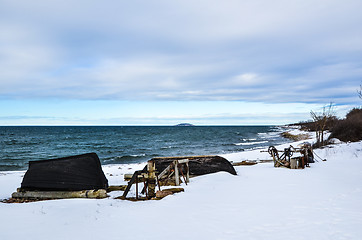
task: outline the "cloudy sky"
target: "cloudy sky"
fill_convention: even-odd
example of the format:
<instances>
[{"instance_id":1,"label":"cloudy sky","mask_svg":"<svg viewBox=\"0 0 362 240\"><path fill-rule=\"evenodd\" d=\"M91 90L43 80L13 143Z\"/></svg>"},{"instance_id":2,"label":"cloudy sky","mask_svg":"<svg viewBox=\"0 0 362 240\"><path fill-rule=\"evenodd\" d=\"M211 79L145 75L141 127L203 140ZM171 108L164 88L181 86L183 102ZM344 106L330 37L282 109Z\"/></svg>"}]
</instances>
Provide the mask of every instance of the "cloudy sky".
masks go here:
<instances>
[{"instance_id":1,"label":"cloudy sky","mask_svg":"<svg viewBox=\"0 0 362 240\"><path fill-rule=\"evenodd\" d=\"M169 125L186 122L202 125L284 124L310 119L309 110L317 111L323 106L333 101L337 113L341 116L349 109L362 104L356 92L362 82L362 0L253 0L201 1L177 0L132 1L114 0L95 1L83 0L35 0L29 1L0 0L0 125Z\"/></svg>"}]
</instances>

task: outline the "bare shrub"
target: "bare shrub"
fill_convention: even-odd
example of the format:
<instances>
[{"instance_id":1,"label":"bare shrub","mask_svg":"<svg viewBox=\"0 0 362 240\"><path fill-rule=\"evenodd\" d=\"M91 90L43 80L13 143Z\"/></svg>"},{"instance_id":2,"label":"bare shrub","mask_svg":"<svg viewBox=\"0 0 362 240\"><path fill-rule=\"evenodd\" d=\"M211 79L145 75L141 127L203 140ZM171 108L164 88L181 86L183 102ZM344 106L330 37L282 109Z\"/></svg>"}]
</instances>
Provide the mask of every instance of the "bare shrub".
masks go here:
<instances>
[{"instance_id":1,"label":"bare shrub","mask_svg":"<svg viewBox=\"0 0 362 240\"><path fill-rule=\"evenodd\" d=\"M318 147L323 146L325 142L324 136L324 132L328 129L327 124L329 120L336 119L335 114L333 109L333 105L331 102L328 106L324 106L321 113L319 113L312 111L310 112L314 122L314 127L317 141L315 145Z\"/></svg>"}]
</instances>

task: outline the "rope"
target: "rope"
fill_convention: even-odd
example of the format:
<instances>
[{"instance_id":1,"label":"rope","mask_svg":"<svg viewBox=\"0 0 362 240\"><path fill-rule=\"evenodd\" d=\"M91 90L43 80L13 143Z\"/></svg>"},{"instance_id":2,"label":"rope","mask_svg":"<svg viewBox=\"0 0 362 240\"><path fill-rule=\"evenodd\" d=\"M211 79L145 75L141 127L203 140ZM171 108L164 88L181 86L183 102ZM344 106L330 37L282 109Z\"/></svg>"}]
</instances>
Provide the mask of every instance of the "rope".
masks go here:
<instances>
[{"instance_id":1,"label":"rope","mask_svg":"<svg viewBox=\"0 0 362 240\"><path fill-rule=\"evenodd\" d=\"M322 159L320 156L317 155L314 150L312 150L314 155L317 156L322 161L326 160L326 159ZM317 159L316 159L317 160ZM318 162L318 161L317 161Z\"/></svg>"}]
</instances>

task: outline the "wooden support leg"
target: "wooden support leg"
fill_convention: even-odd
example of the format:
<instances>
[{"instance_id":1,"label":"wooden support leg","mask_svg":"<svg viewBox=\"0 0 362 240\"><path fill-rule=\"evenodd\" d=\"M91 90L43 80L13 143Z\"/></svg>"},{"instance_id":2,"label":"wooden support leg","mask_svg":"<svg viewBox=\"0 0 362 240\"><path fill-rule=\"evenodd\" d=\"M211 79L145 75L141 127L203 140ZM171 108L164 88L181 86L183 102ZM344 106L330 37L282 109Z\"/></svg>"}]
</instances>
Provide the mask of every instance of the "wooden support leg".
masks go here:
<instances>
[{"instance_id":1,"label":"wooden support leg","mask_svg":"<svg viewBox=\"0 0 362 240\"><path fill-rule=\"evenodd\" d=\"M145 180L143 181L144 183L144 188L143 189L146 195L147 200L148 198L147 185Z\"/></svg>"},{"instance_id":2,"label":"wooden support leg","mask_svg":"<svg viewBox=\"0 0 362 240\"><path fill-rule=\"evenodd\" d=\"M156 175L155 172L155 163L153 161L149 161L147 166L148 172L148 192L149 198L151 198L155 197L156 194L155 193Z\"/></svg>"},{"instance_id":3,"label":"wooden support leg","mask_svg":"<svg viewBox=\"0 0 362 240\"><path fill-rule=\"evenodd\" d=\"M186 175L186 182L189 183L190 179L189 181L190 176L189 175L189 166L187 161L186 166L186 172L187 170Z\"/></svg>"},{"instance_id":4,"label":"wooden support leg","mask_svg":"<svg viewBox=\"0 0 362 240\"><path fill-rule=\"evenodd\" d=\"M187 182L182 170L182 168L181 166L180 171L183 177L185 183L187 186Z\"/></svg>"},{"instance_id":5,"label":"wooden support leg","mask_svg":"<svg viewBox=\"0 0 362 240\"><path fill-rule=\"evenodd\" d=\"M136 180L136 178L138 182L138 175L142 172L140 171L135 171L135 172L132 177L127 186L122 197L122 198L126 198L127 195L132 185Z\"/></svg>"},{"instance_id":6,"label":"wooden support leg","mask_svg":"<svg viewBox=\"0 0 362 240\"><path fill-rule=\"evenodd\" d=\"M136 179L136 198L138 201L138 176Z\"/></svg>"},{"instance_id":7,"label":"wooden support leg","mask_svg":"<svg viewBox=\"0 0 362 240\"><path fill-rule=\"evenodd\" d=\"M179 171L178 168L178 161L176 160L174 161L175 169L175 185L178 186L180 185Z\"/></svg>"},{"instance_id":8,"label":"wooden support leg","mask_svg":"<svg viewBox=\"0 0 362 240\"><path fill-rule=\"evenodd\" d=\"M160 191L161 191L159 179L156 173L156 179L159 190Z\"/></svg>"}]
</instances>

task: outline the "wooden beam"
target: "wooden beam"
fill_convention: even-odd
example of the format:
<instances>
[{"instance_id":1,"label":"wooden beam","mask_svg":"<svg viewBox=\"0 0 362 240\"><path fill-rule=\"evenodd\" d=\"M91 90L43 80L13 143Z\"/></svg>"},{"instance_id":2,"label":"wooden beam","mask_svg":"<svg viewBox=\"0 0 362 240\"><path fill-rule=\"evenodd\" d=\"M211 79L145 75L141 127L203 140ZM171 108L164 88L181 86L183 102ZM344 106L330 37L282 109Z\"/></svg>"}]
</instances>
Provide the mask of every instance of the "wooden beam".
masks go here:
<instances>
[{"instance_id":1,"label":"wooden beam","mask_svg":"<svg viewBox=\"0 0 362 240\"><path fill-rule=\"evenodd\" d=\"M160 179L165 175L169 172L167 171L170 171L171 167L171 165L170 165L162 171L158 176L159 180Z\"/></svg>"},{"instance_id":2,"label":"wooden beam","mask_svg":"<svg viewBox=\"0 0 362 240\"><path fill-rule=\"evenodd\" d=\"M71 191L22 191L14 192L12 195L13 198L28 199L58 199L79 198L105 198L107 197L107 193L105 189L101 189L97 190L93 190Z\"/></svg>"}]
</instances>

